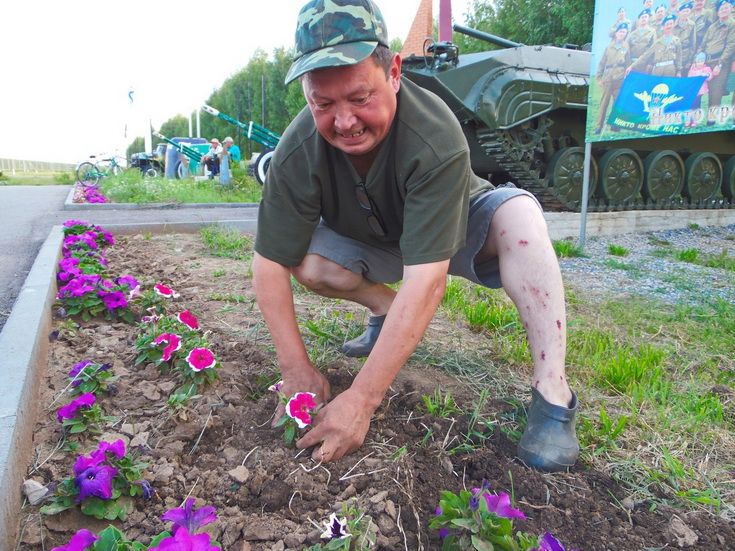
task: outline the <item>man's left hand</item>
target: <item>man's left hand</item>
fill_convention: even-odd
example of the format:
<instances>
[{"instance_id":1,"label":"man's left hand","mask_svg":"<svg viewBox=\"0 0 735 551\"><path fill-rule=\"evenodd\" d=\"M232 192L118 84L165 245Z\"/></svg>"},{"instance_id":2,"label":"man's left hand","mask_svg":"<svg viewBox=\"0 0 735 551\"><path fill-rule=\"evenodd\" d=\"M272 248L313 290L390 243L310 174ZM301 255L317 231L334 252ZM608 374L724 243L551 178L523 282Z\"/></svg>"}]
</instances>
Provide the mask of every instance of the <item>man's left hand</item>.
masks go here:
<instances>
[{"instance_id":1,"label":"man's left hand","mask_svg":"<svg viewBox=\"0 0 735 551\"><path fill-rule=\"evenodd\" d=\"M368 431L373 410L359 392L352 389L348 389L339 395L316 414L313 426L310 431L297 441L297 448L302 449L316 446L311 457L316 461L326 462L335 461L359 448L362 444Z\"/></svg>"}]
</instances>

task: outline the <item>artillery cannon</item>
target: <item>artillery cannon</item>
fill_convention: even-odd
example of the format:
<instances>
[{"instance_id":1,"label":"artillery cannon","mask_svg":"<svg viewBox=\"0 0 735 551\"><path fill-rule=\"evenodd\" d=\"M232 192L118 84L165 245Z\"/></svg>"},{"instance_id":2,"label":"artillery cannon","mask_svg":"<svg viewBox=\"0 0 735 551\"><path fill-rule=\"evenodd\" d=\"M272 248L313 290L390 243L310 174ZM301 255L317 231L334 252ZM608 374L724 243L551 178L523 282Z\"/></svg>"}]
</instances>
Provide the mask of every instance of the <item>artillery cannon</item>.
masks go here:
<instances>
[{"instance_id":1,"label":"artillery cannon","mask_svg":"<svg viewBox=\"0 0 735 551\"><path fill-rule=\"evenodd\" d=\"M502 49L460 55L457 46L450 42L434 43L425 48L424 56L411 56L403 60L403 72L406 77L441 97L450 107L459 121L468 140L473 172L496 183L511 182L534 193L547 210L579 210L582 196L584 149L591 53L573 46L529 46L455 24L454 30L494 44ZM735 208L735 132L709 132L695 135L669 136L594 144L590 175L590 211L639 209Z\"/></svg>"},{"instance_id":2,"label":"artillery cannon","mask_svg":"<svg viewBox=\"0 0 735 551\"><path fill-rule=\"evenodd\" d=\"M247 138L264 146L264 150L256 159L252 164L252 170L258 182L262 185L264 184L267 171L276 146L282 136L252 121L245 123L231 117L210 106L205 104L201 109L211 115L217 117L238 127L244 131Z\"/></svg>"}]
</instances>

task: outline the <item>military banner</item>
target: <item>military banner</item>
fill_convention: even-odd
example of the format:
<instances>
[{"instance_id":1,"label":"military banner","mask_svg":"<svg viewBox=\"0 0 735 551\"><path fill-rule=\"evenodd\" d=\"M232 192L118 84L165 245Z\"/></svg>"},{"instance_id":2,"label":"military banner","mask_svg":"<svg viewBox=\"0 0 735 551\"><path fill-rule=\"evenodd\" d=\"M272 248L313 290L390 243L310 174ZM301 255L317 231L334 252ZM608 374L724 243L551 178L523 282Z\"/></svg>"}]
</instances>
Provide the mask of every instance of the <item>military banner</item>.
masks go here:
<instances>
[{"instance_id":1,"label":"military banner","mask_svg":"<svg viewBox=\"0 0 735 551\"><path fill-rule=\"evenodd\" d=\"M586 137L587 142L605 141L662 135L687 134L735 129L735 79L735 0L698 0L691 2L664 0L654 4L652 0L597 0L594 23Z\"/></svg>"}]
</instances>

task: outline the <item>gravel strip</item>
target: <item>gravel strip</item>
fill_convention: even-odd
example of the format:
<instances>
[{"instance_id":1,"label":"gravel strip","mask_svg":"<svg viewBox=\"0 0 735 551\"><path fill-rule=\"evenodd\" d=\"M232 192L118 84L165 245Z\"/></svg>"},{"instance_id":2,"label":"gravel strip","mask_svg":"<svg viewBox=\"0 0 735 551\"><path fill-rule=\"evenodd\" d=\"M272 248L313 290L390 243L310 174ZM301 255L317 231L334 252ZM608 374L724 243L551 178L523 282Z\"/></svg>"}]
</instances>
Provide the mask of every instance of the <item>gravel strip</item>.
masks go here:
<instances>
[{"instance_id":1,"label":"gravel strip","mask_svg":"<svg viewBox=\"0 0 735 551\"><path fill-rule=\"evenodd\" d=\"M697 249L699 260L723 254L735 260L735 225L722 227L694 227L683 229L658 231L639 234L624 234L612 237L598 237L587 239L583 257L559 259L565 282L583 297L603 300L623 296L636 296L660 301L670 304L700 305L722 300L735 305L735 271L718 268L711 268L676 259L675 253L690 249ZM609 252L609 245L623 247L629 251L626 256L616 256Z\"/></svg>"}]
</instances>

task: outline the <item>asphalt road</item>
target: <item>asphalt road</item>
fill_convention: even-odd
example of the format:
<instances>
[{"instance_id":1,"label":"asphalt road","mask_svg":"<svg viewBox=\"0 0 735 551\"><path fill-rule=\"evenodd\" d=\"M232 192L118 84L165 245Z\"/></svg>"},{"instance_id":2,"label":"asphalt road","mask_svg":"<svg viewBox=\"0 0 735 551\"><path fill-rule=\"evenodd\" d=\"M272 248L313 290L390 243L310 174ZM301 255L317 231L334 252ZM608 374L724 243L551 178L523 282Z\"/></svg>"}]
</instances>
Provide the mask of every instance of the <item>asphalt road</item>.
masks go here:
<instances>
[{"instance_id":1,"label":"asphalt road","mask_svg":"<svg viewBox=\"0 0 735 551\"><path fill-rule=\"evenodd\" d=\"M59 225L69 218L78 219L103 226L113 224L203 222L211 222L227 220L255 220L257 216L257 207L218 207L150 209L106 209L62 210L71 186L0 186L0 331L9 316L13 305L41 246L54 225Z\"/></svg>"}]
</instances>

